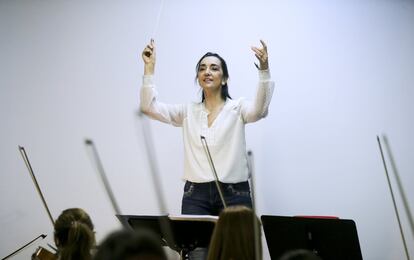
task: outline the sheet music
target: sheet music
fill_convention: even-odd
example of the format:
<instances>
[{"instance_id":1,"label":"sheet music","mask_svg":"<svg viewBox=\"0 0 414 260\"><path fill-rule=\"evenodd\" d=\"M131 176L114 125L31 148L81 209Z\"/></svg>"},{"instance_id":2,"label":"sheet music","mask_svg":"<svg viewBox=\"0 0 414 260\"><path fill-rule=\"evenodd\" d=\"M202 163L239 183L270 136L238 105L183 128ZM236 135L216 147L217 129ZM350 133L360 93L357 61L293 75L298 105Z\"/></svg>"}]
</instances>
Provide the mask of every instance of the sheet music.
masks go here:
<instances>
[{"instance_id":1,"label":"sheet music","mask_svg":"<svg viewBox=\"0 0 414 260\"><path fill-rule=\"evenodd\" d=\"M202 221L206 221L217 222L218 218L218 216L206 215L169 215L168 217L172 220L185 220Z\"/></svg>"}]
</instances>

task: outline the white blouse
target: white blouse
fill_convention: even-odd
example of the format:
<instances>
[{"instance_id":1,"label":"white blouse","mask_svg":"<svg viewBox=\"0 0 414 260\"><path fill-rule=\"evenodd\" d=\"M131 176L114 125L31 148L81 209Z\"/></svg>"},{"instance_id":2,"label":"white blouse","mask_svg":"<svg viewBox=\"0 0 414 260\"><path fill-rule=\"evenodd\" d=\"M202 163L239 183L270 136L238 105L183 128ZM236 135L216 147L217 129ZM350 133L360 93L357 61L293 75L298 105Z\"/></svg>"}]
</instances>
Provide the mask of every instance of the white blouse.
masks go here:
<instances>
[{"instance_id":1,"label":"white blouse","mask_svg":"<svg viewBox=\"0 0 414 260\"><path fill-rule=\"evenodd\" d=\"M254 122L266 116L273 92L274 88L274 83L270 78L270 74L268 70L259 70L259 83L254 101L250 102L242 98L235 100L227 99L221 111L217 116L210 127L208 127L208 118L209 111L205 108L204 103L195 103L176 105L165 104L158 101L154 83L153 82L153 76L149 75L143 76L143 85L141 89L140 102L140 108L147 115L154 119L177 126L181 126L183 130L184 146L184 175L182 179L197 183L214 181L214 175L209 164L208 159L201 142L200 136L204 136L208 145L217 174L220 181L226 183L235 183L249 180L248 171L245 136L245 124Z\"/></svg>"}]
</instances>

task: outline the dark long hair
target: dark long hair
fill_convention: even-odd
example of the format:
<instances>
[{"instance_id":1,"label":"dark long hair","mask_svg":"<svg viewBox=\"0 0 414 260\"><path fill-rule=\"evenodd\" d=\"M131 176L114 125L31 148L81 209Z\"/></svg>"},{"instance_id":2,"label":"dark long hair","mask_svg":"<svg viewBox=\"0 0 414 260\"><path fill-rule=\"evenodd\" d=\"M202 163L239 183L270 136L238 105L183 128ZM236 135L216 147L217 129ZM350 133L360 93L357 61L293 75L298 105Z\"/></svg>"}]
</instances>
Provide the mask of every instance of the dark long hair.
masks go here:
<instances>
[{"instance_id":1,"label":"dark long hair","mask_svg":"<svg viewBox=\"0 0 414 260\"><path fill-rule=\"evenodd\" d=\"M90 251L95 244L95 236L93 230L94 229L93 224L88 214L83 210L79 208L71 208L63 211L56 221L54 227L55 232L54 234L56 243L58 247L58 251L61 260L71 260L75 259L82 260L88 260L92 259Z\"/></svg>"},{"instance_id":2,"label":"dark long hair","mask_svg":"<svg viewBox=\"0 0 414 260\"><path fill-rule=\"evenodd\" d=\"M224 59L219 55L217 53L207 52L207 53L203 55L197 63L196 68L196 74L195 81L197 81L198 77L198 73L201 61L206 57L212 56L218 58L220 61L223 72L223 79L225 82L225 83L221 88L221 97L225 102L227 98L230 98L231 100L231 97L228 91L228 86L227 82L229 78L229 75L227 65ZM202 91L202 101L201 99L202 103L205 99L204 91Z\"/></svg>"}]
</instances>

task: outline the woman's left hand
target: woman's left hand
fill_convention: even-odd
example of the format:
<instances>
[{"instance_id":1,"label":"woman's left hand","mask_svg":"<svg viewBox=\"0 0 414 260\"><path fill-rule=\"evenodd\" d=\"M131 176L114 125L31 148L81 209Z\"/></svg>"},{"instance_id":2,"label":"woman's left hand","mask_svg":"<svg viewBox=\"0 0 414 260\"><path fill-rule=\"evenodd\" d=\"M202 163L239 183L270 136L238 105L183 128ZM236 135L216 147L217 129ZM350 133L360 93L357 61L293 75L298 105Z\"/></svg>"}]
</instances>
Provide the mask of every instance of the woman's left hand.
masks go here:
<instances>
[{"instance_id":1,"label":"woman's left hand","mask_svg":"<svg viewBox=\"0 0 414 260\"><path fill-rule=\"evenodd\" d=\"M260 40L261 44L262 44L262 48L260 48L252 46L251 48L255 54L255 55L259 61L260 65L259 69L262 70L267 70L269 66L268 63L268 58L267 47L264 41L262 40Z\"/></svg>"}]
</instances>

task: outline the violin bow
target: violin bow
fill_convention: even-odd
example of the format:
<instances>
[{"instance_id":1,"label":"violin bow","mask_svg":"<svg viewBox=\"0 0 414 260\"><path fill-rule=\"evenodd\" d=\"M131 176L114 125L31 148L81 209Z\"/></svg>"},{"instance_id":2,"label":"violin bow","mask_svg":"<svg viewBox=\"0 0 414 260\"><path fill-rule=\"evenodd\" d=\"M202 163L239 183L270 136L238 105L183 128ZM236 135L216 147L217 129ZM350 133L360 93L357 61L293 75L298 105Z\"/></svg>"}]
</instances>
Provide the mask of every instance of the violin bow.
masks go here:
<instances>
[{"instance_id":1,"label":"violin bow","mask_svg":"<svg viewBox=\"0 0 414 260\"><path fill-rule=\"evenodd\" d=\"M394 209L398 223L401 236L406 256L407 260L410 260L410 258L407 247L406 241L402 227L400 218L393 191L388 171L387 165L385 160L383 151L381 143L379 136L377 136L377 140L383 165L385 172L391 196L393 203ZM388 152L390 153L390 149Z\"/></svg>"}]
</instances>

